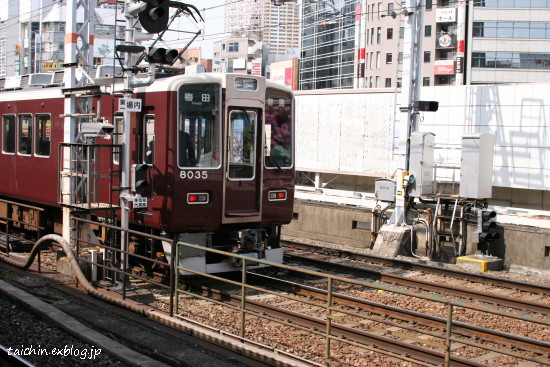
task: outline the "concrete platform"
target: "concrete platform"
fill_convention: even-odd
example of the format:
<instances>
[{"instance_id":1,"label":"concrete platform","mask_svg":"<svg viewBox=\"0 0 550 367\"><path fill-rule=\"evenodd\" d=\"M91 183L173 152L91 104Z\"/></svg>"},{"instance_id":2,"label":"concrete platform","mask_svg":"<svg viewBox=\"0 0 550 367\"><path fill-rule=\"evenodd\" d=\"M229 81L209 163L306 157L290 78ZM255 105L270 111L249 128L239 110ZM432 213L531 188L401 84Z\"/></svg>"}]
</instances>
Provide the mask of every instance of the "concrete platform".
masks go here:
<instances>
[{"instance_id":1,"label":"concrete platform","mask_svg":"<svg viewBox=\"0 0 550 367\"><path fill-rule=\"evenodd\" d=\"M503 264L504 260L496 257L491 256L479 255L468 255L470 256L457 257L457 265L465 269L479 272L494 271L499 271L503 269Z\"/></svg>"}]
</instances>

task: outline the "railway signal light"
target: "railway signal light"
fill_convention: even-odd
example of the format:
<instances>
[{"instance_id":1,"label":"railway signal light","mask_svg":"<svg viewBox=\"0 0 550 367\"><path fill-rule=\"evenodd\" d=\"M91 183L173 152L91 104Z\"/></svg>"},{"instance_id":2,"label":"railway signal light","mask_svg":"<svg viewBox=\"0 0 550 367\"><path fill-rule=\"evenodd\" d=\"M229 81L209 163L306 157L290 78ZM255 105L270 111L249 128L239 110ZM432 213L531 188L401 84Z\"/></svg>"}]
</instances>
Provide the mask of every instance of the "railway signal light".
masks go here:
<instances>
[{"instance_id":1,"label":"railway signal light","mask_svg":"<svg viewBox=\"0 0 550 367\"><path fill-rule=\"evenodd\" d=\"M479 249L484 255L488 251L489 245L492 241L500 239L500 234L493 231L496 226L496 211L480 210L477 212L478 216L477 221L478 226L478 230L473 233L473 243L477 243Z\"/></svg>"},{"instance_id":2,"label":"railway signal light","mask_svg":"<svg viewBox=\"0 0 550 367\"><path fill-rule=\"evenodd\" d=\"M146 60L150 63L156 63L163 64L172 65L175 61L178 58L179 54L178 50L174 49L156 48L150 48L147 55Z\"/></svg>"},{"instance_id":3,"label":"railway signal light","mask_svg":"<svg viewBox=\"0 0 550 367\"><path fill-rule=\"evenodd\" d=\"M131 186L131 190L144 197L149 186L149 174L150 166L147 164L132 164Z\"/></svg>"},{"instance_id":4,"label":"railway signal light","mask_svg":"<svg viewBox=\"0 0 550 367\"><path fill-rule=\"evenodd\" d=\"M138 16L141 25L148 33L159 33L167 29L169 18L169 8L170 10L169 0L140 0L147 5L140 5Z\"/></svg>"}]
</instances>

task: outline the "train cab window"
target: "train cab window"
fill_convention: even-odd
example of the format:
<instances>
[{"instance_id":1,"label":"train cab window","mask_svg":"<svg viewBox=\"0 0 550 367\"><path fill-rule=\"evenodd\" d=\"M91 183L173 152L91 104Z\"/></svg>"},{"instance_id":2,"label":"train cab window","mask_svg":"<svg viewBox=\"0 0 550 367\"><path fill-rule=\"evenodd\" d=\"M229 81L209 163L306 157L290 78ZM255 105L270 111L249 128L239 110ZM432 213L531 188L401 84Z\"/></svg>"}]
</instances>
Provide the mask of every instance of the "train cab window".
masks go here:
<instances>
[{"instance_id":1,"label":"train cab window","mask_svg":"<svg viewBox=\"0 0 550 367\"><path fill-rule=\"evenodd\" d=\"M144 144L143 149L144 154L143 157L143 163L151 165L154 164L155 142L155 115L146 115L144 119L144 125L143 129L144 133L143 144Z\"/></svg>"},{"instance_id":2,"label":"train cab window","mask_svg":"<svg viewBox=\"0 0 550 367\"><path fill-rule=\"evenodd\" d=\"M32 138L33 136L32 131L33 127L32 122L32 115L28 114L20 115L19 114L18 137L18 153L21 155L32 155Z\"/></svg>"},{"instance_id":3,"label":"train cab window","mask_svg":"<svg viewBox=\"0 0 550 367\"><path fill-rule=\"evenodd\" d=\"M16 120L15 115L3 115L2 134L2 153L13 154L15 153L16 139Z\"/></svg>"},{"instance_id":4,"label":"train cab window","mask_svg":"<svg viewBox=\"0 0 550 367\"><path fill-rule=\"evenodd\" d=\"M255 166L255 151L257 115L254 111L235 110L230 112L229 117L229 127L228 131L229 135L229 155L228 159L229 167L229 179L250 179L254 178Z\"/></svg>"},{"instance_id":5,"label":"train cab window","mask_svg":"<svg viewBox=\"0 0 550 367\"><path fill-rule=\"evenodd\" d=\"M113 145L118 145L122 144L123 130L123 123L124 119L122 114L115 114L114 119L114 127L115 127L113 135L112 133ZM117 150L113 152L113 163L118 165L120 162L120 150Z\"/></svg>"},{"instance_id":6,"label":"train cab window","mask_svg":"<svg viewBox=\"0 0 550 367\"><path fill-rule=\"evenodd\" d=\"M221 142L220 131L221 127L220 118L220 89L218 84L203 84L201 85L184 85L180 87L179 94L178 135L178 166L181 168L216 168L220 167L220 153Z\"/></svg>"},{"instance_id":7,"label":"train cab window","mask_svg":"<svg viewBox=\"0 0 550 367\"><path fill-rule=\"evenodd\" d=\"M50 115L41 114L36 116L35 123L35 155L43 157L49 157L51 153L51 135L52 123Z\"/></svg>"},{"instance_id":8,"label":"train cab window","mask_svg":"<svg viewBox=\"0 0 550 367\"><path fill-rule=\"evenodd\" d=\"M266 95L265 118L265 147L264 151L265 159L265 166L269 168L288 168L292 167L293 157L292 158L293 150L292 131L293 127L292 120L292 100L290 94L272 90L268 90Z\"/></svg>"}]
</instances>

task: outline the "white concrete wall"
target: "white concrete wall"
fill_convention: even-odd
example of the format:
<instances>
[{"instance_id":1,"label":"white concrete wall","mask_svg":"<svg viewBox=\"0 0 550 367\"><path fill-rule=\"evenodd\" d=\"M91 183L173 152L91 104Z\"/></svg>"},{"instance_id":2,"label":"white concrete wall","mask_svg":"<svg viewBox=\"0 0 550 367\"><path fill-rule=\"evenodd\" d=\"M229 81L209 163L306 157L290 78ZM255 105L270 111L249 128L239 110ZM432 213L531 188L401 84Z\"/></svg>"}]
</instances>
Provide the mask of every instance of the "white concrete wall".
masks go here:
<instances>
[{"instance_id":1,"label":"white concrete wall","mask_svg":"<svg viewBox=\"0 0 550 367\"><path fill-rule=\"evenodd\" d=\"M296 147L297 169L306 171L329 172L340 172L361 175L383 175L393 171L393 139L394 103L395 95L391 93L365 93L333 92L329 94L317 94L311 93L298 95L296 99L296 119L297 142Z\"/></svg>"},{"instance_id":2,"label":"white concrete wall","mask_svg":"<svg viewBox=\"0 0 550 367\"><path fill-rule=\"evenodd\" d=\"M448 87L427 87L422 89L422 100L435 100L439 102L439 112L422 112L419 130L433 132L435 136L435 164L460 166L461 137L464 133L489 132L495 134L495 145L493 185L501 187L543 190L550 190L550 84L521 84L517 85L499 85ZM327 93L298 92L296 98L297 136L296 154L297 169L306 171L337 172L360 175L391 175L397 167L393 154L395 99L395 94L386 92L373 93L357 90L353 92L331 91ZM438 180L459 182L459 170L437 169Z\"/></svg>"}]
</instances>

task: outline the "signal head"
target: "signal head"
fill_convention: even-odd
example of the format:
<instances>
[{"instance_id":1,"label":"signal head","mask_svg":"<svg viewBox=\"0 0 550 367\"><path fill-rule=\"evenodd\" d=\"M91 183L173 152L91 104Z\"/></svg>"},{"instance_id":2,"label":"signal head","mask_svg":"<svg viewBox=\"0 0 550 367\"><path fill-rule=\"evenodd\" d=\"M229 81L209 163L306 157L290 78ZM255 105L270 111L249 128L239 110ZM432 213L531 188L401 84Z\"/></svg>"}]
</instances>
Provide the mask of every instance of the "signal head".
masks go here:
<instances>
[{"instance_id":1,"label":"signal head","mask_svg":"<svg viewBox=\"0 0 550 367\"><path fill-rule=\"evenodd\" d=\"M141 25L147 32L152 33L159 33L167 29L169 17L169 0L141 0L147 4L144 10L140 11L138 15L139 20Z\"/></svg>"},{"instance_id":2,"label":"signal head","mask_svg":"<svg viewBox=\"0 0 550 367\"><path fill-rule=\"evenodd\" d=\"M150 63L156 63L163 64L172 65L177 58L179 53L176 49L154 48L150 48L147 55L146 60Z\"/></svg>"}]
</instances>

